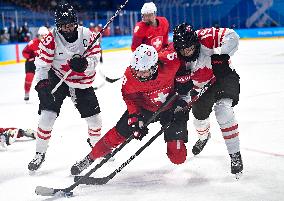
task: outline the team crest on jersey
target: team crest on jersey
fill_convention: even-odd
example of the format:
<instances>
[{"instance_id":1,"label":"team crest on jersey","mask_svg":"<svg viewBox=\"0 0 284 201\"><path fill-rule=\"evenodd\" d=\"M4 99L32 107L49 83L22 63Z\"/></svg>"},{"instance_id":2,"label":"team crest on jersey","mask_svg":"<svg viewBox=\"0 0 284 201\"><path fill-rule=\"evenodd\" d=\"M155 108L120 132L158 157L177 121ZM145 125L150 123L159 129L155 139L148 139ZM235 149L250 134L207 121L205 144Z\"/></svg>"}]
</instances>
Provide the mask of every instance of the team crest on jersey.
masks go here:
<instances>
[{"instance_id":1,"label":"team crest on jersey","mask_svg":"<svg viewBox=\"0 0 284 201\"><path fill-rule=\"evenodd\" d=\"M151 44L158 52L161 48L163 43L163 36L158 36L152 39L151 40Z\"/></svg>"},{"instance_id":2,"label":"team crest on jersey","mask_svg":"<svg viewBox=\"0 0 284 201\"><path fill-rule=\"evenodd\" d=\"M166 101L170 91L171 87L167 87L162 89L154 91L153 91L147 94L147 95L151 101L153 103L158 106L159 106Z\"/></svg>"}]
</instances>

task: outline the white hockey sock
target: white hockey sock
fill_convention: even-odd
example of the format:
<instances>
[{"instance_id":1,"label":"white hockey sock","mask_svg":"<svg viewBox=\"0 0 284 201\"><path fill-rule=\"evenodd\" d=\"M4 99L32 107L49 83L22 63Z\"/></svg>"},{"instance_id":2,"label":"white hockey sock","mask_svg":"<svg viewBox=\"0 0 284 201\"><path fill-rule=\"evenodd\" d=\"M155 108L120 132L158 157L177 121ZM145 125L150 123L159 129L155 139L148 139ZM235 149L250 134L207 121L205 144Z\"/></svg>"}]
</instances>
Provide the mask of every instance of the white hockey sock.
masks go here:
<instances>
[{"instance_id":1,"label":"white hockey sock","mask_svg":"<svg viewBox=\"0 0 284 201\"><path fill-rule=\"evenodd\" d=\"M220 127L229 154L237 153L240 149L239 141L239 137L238 124L235 118L235 117L232 105L232 100L230 99L222 99L218 101L214 107L216 118Z\"/></svg>"},{"instance_id":2,"label":"white hockey sock","mask_svg":"<svg viewBox=\"0 0 284 201\"><path fill-rule=\"evenodd\" d=\"M88 126L88 133L91 145L94 146L101 137L101 132L102 122L100 114L97 114L90 117L85 118L87 122Z\"/></svg>"},{"instance_id":3,"label":"white hockey sock","mask_svg":"<svg viewBox=\"0 0 284 201\"><path fill-rule=\"evenodd\" d=\"M193 123L196 130L198 134L199 139L202 141L208 138L208 136L210 133L210 122L209 118L208 118L204 120L199 120L195 118L194 117Z\"/></svg>"},{"instance_id":4,"label":"white hockey sock","mask_svg":"<svg viewBox=\"0 0 284 201\"><path fill-rule=\"evenodd\" d=\"M45 153L47 149L50 137L51 137L51 133L54 123L56 119L57 115L55 112L43 110L40 117L38 126L36 142L36 152Z\"/></svg>"}]
</instances>

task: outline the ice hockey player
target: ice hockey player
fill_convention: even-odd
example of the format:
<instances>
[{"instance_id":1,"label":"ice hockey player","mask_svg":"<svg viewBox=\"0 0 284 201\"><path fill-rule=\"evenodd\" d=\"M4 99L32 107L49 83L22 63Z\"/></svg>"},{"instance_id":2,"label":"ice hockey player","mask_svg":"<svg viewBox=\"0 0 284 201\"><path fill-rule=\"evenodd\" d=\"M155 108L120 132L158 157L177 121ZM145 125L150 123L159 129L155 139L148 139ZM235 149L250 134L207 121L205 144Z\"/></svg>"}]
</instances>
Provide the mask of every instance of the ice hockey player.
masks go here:
<instances>
[{"instance_id":1,"label":"ice hockey player","mask_svg":"<svg viewBox=\"0 0 284 201\"><path fill-rule=\"evenodd\" d=\"M8 146L15 142L17 138L20 138L25 136L31 138L35 139L35 131L34 131L30 129L25 129L27 130L15 128L0 128L0 147L2 150L6 150Z\"/></svg>"},{"instance_id":2,"label":"ice hockey player","mask_svg":"<svg viewBox=\"0 0 284 201\"><path fill-rule=\"evenodd\" d=\"M148 45L142 44L133 52L130 66L126 70L122 87L122 95L127 107L127 109L115 126L104 135L93 148L91 152L82 160L73 165L71 169L71 175L79 175L83 170L90 166L96 159L111 153L112 149L125 141L129 136L134 135L135 138L141 140L148 132L148 128L142 126L164 102L175 93L174 83L176 75L180 66L180 62L172 45L158 53L154 47ZM180 107L178 99L174 104L169 105L156 119L162 126L174 119L175 119L168 129L164 133L164 139L167 144L167 155L171 162L175 164L182 164L186 159L187 152L185 144L188 140L187 126L188 112L180 112L173 114L173 109Z\"/></svg>"},{"instance_id":3,"label":"ice hockey player","mask_svg":"<svg viewBox=\"0 0 284 201\"><path fill-rule=\"evenodd\" d=\"M92 85L95 78L95 68L99 60L100 53L100 49L97 41L88 51L87 48L93 41L96 36L87 28L78 25L77 17L73 8L70 4L66 3L58 6L55 12L55 20L56 28L52 29L48 35L42 40L39 46L41 53L36 57L35 64L37 68L36 75L37 81L36 90L40 99L39 110L40 115L37 132L36 154L28 166L29 171L36 171L45 159L45 157L53 126L56 119L60 112L60 109L64 99L69 96L80 113L81 117L85 119L88 125L88 130L89 140L93 146L101 136L101 123L100 109L98 101ZM51 92L60 81L64 81L53 94ZM72 68L72 71L65 80L62 77ZM80 55L87 50L85 57Z\"/></svg>"},{"instance_id":4,"label":"ice hockey player","mask_svg":"<svg viewBox=\"0 0 284 201\"><path fill-rule=\"evenodd\" d=\"M187 97L189 101L203 86L215 77L216 81L193 105L192 110L194 118L194 125L198 134L199 139L193 147L192 152L195 155L199 154L203 149L210 137L210 123L209 116L214 105L215 115L221 130L229 154L231 159L231 174L241 175L243 168L242 158L240 153L238 124L235 117L233 107L238 104L240 89L239 76L234 69L229 58L238 50L239 37L234 30L226 28L207 28L195 31L193 27L186 22L175 27L173 34L173 42L179 58L183 59L186 63L187 68L191 71L191 79L193 83L193 88Z\"/></svg>"},{"instance_id":5,"label":"ice hockey player","mask_svg":"<svg viewBox=\"0 0 284 201\"><path fill-rule=\"evenodd\" d=\"M142 20L136 24L135 28L134 28L132 41L131 50L133 51L141 44L145 44L153 46L158 51L167 46L168 44L169 24L166 18L164 17L156 16L157 10L156 6L153 2L149 2L144 4L141 10Z\"/></svg>"},{"instance_id":6,"label":"ice hockey player","mask_svg":"<svg viewBox=\"0 0 284 201\"><path fill-rule=\"evenodd\" d=\"M35 57L38 56L39 50L39 46L38 48L41 39L49 33L49 30L44 26L43 26L39 28L37 35L34 39L29 42L23 50L22 53L23 57L26 58L25 65L25 79L24 88L25 92L24 99L26 101L30 100L29 99L30 90L34 76L36 67L35 68L34 60L35 62Z\"/></svg>"}]
</instances>

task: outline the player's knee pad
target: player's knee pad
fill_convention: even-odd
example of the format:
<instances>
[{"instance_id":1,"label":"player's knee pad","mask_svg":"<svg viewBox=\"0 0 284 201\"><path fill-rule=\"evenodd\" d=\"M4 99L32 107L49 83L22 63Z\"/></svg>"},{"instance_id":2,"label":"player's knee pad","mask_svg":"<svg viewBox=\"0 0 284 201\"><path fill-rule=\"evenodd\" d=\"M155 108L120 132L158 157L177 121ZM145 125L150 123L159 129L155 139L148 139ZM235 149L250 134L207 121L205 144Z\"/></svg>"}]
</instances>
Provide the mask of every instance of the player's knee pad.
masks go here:
<instances>
[{"instance_id":1,"label":"player's knee pad","mask_svg":"<svg viewBox=\"0 0 284 201\"><path fill-rule=\"evenodd\" d=\"M117 147L117 146L122 143L127 139L119 133L115 127L113 128L107 132L105 136L102 138L104 138L104 142L109 146L113 148Z\"/></svg>"},{"instance_id":2,"label":"player's knee pad","mask_svg":"<svg viewBox=\"0 0 284 201\"><path fill-rule=\"evenodd\" d=\"M113 148L117 147L117 146L125 141L125 137L124 137L118 133L115 127L110 130L97 142L93 148L91 153L93 159L99 158L106 155L111 152Z\"/></svg>"},{"instance_id":3,"label":"player's knee pad","mask_svg":"<svg viewBox=\"0 0 284 201\"><path fill-rule=\"evenodd\" d=\"M215 115L217 120L220 126L221 125L229 123L229 121L234 121L235 117L234 118L234 113L232 105L233 100L232 99L224 98L226 99L221 99L217 101L214 107Z\"/></svg>"},{"instance_id":4,"label":"player's knee pad","mask_svg":"<svg viewBox=\"0 0 284 201\"><path fill-rule=\"evenodd\" d=\"M39 138L44 139L49 139L51 136L51 132L55 121L57 117L57 113L55 112L44 110L41 113L41 115L39 121L37 134Z\"/></svg>"},{"instance_id":5,"label":"player's knee pad","mask_svg":"<svg viewBox=\"0 0 284 201\"><path fill-rule=\"evenodd\" d=\"M184 141L180 140L176 140L168 142L167 143L167 155L171 162L175 164L182 164L186 160L187 152L186 145L185 147Z\"/></svg>"},{"instance_id":6,"label":"player's knee pad","mask_svg":"<svg viewBox=\"0 0 284 201\"><path fill-rule=\"evenodd\" d=\"M207 139L210 132L210 122L209 118L208 118L204 120L199 120L195 118L194 117L193 123L197 133L198 133L198 136L200 140L204 140Z\"/></svg>"},{"instance_id":7,"label":"player's knee pad","mask_svg":"<svg viewBox=\"0 0 284 201\"><path fill-rule=\"evenodd\" d=\"M101 128L102 126L102 119L100 114L97 114L86 118L85 119L87 123L89 128L94 129Z\"/></svg>"},{"instance_id":8,"label":"player's knee pad","mask_svg":"<svg viewBox=\"0 0 284 201\"><path fill-rule=\"evenodd\" d=\"M85 118L86 121L88 125L88 129L89 141L93 147L101 137L101 133L102 121L100 114L97 114L90 117Z\"/></svg>"},{"instance_id":9,"label":"player's knee pad","mask_svg":"<svg viewBox=\"0 0 284 201\"><path fill-rule=\"evenodd\" d=\"M57 117L57 113L52 111L43 110L41 113L41 115L39 121L39 128L46 130L52 130L54 123Z\"/></svg>"},{"instance_id":10,"label":"player's knee pad","mask_svg":"<svg viewBox=\"0 0 284 201\"><path fill-rule=\"evenodd\" d=\"M193 123L194 127L197 129L204 129L210 127L210 120L209 118L202 120L196 119L194 116Z\"/></svg>"}]
</instances>

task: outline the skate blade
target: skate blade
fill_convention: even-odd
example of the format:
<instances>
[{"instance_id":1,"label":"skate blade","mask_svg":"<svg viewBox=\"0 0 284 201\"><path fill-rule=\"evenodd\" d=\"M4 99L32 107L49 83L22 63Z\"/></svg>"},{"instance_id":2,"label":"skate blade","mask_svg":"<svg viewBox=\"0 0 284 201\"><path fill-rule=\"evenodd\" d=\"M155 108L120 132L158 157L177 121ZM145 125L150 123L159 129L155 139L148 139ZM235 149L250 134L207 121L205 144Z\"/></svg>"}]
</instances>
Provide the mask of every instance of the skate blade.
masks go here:
<instances>
[{"instance_id":1,"label":"skate blade","mask_svg":"<svg viewBox=\"0 0 284 201\"><path fill-rule=\"evenodd\" d=\"M242 171L240 172L235 174L236 181L237 180L238 180L242 177L243 173Z\"/></svg>"}]
</instances>

